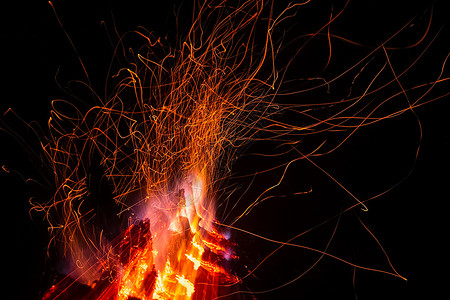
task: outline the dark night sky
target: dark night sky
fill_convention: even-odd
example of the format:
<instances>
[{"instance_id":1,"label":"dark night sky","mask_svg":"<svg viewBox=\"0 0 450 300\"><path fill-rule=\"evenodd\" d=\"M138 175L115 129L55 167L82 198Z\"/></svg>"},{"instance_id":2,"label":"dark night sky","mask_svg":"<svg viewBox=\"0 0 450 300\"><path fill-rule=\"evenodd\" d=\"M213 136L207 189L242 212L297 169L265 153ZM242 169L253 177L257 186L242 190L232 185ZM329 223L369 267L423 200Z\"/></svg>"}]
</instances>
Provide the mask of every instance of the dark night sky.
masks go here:
<instances>
[{"instance_id":1,"label":"dark night sky","mask_svg":"<svg viewBox=\"0 0 450 300\"><path fill-rule=\"evenodd\" d=\"M423 127L423 137L418 158L414 160L418 139L417 123L411 114L378 124L372 128L361 130L352 141L331 156L316 161L355 193L362 195L366 191L380 191L405 177L414 165L412 172L403 183L384 196L369 203L369 212L345 215L331 251L340 254L347 243L352 249L348 259L358 261L358 253L373 253L364 247L378 247L364 232L354 216L358 214L375 233L387 250L393 264L400 273L408 278L408 282L376 273L357 271L356 290L359 299L407 299L410 293L424 292L431 300L446 276L437 274L448 260L448 221L450 217L446 206L450 198L448 190L450 159L449 113L450 101L448 97L415 110ZM10 3L4 14L11 16L2 27L3 68L1 112L11 107L27 121L36 121L44 125L49 116L49 102L55 98L68 97L56 84L54 78L59 67L62 85L73 79L83 79L77 60L47 1L41 1L32 8L21 3ZM104 28L99 22L104 21L111 30L113 15L119 32L131 30L141 25L170 40L175 34L173 23L173 1L94 1L56 1L54 3L58 15L86 65L94 87L100 90L103 86L107 66L112 54ZM30 220L28 199L36 190L23 183L19 175L8 175L1 171L0 176L4 229L3 248L9 253L2 258L7 267L4 271L18 299L33 299L49 284L48 272L51 261L45 258L47 232L40 216L36 214ZM401 45L422 34L429 15L430 1L355 1L351 2L345 13L333 29L337 33L365 44L378 45L414 16L418 15L416 36L413 29L397 42ZM324 299L332 297L338 299L355 299L352 278L353 269L330 259L325 259L310 274L283 290L257 296L263 299ZM278 232L300 223L299 228L306 228L324 216L331 213L315 205L295 202L280 206L269 202L249 218L250 225L242 227L282 239L293 235L288 232ZM425 43L445 24L440 34L410 78L420 83L436 77L449 50L449 26L443 1L436 1L430 34ZM298 250L286 249L270 266L258 273L259 279L248 284L252 290L261 290L289 280L302 272L303 255L310 255ZM304 201L330 201L337 198L343 203L349 199L314 167L303 161L294 170L309 174L297 177L320 189L318 193ZM22 148L4 133L0 133L0 164L25 171L24 177L39 177ZM306 33L310 32L329 17L330 3L335 3L335 10L342 6L343 1L322 1L321 5L313 4L309 14L299 14ZM242 253L250 253L250 243L263 248L266 244L237 233L235 237ZM313 245L322 245L330 231L328 226L320 233L300 242ZM265 250L244 256L244 260L251 266ZM179 17L188 25L191 13L185 3ZM372 266L388 269L384 261L376 257ZM443 94L444 88L442 84L436 94ZM145 2L165 2L156 5ZM263 224L275 224L271 229ZM345 55L341 66L346 67ZM362 263L372 262L366 258ZM244 163L236 168L246 167ZM374 251L375 256L382 252Z\"/></svg>"}]
</instances>

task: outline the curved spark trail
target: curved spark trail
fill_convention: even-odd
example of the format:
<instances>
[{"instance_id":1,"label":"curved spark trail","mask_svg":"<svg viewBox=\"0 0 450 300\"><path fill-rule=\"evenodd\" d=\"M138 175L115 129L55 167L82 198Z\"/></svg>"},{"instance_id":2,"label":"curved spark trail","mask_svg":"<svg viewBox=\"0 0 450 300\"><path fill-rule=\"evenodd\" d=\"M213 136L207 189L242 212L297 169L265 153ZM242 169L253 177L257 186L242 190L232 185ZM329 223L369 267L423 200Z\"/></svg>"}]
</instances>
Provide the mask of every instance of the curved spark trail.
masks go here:
<instances>
[{"instance_id":1,"label":"curved spark trail","mask_svg":"<svg viewBox=\"0 0 450 300\"><path fill-rule=\"evenodd\" d=\"M334 174L334 170L321 166L320 159L333 155L364 129L400 116L411 115L417 127L419 144L414 151L417 160L423 129L416 109L448 96L446 68L448 52L428 81L409 83L408 76L428 52L439 35L432 25L433 10L429 12L421 35L406 45L398 46L396 41L418 21L412 18L374 47L333 32L352 2L347 1L327 11L327 18L313 30L299 34L285 30L317 1L294 2L282 7L271 1L224 1L201 1L193 7L194 14L189 28L184 28L174 43L140 27L123 35L107 32L113 46L113 58L109 66L104 96L94 88L89 70L58 13L58 4L49 3L79 61L84 79L75 83L94 99L90 105L72 95L73 100L53 99L46 129L22 121L38 140L39 150L34 150L9 122L8 118L20 119L12 109L5 113L2 127L30 152L44 171L51 197L31 199L31 215L40 212L48 226L50 238L48 245L49 253L56 252L65 275L44 292L43 299L213 299L229 297L248 299L284 288L304 277L322 261L331 260L352 270L354 285L356 271L365 271L406 280L373 230L357 215L370 209L369 201L382 196L400 184L407 176L372 194L357 193ZM284 234L277 235L259 230L272 222L272 216L265 213L258 217L262 207L310 196L316 188L301 181L297 167L302 162L325 177L341 196L343 203L332 203L324 218L314 219L312 226L293 228L290 220ZM382 263L374 266L343 254L332 247L345 215L356 213L358 225L379 251ZM291 273L281 281L254 289L251 280L260 280L258 271L287 250L305 251L304 270ZM333 71L335 57L341 53L335 47L339 44L360 51L345 69ZM315 51L321 42L319 67L313 74L301 71L309 62L301 57ZM301 238L328 227L324 244L310 245ZM399 67L396 54L412 49L415 56ZM246 240L259 248L254 257L238 249ZM288 207L272 213L299 218ZM5 165L3 171L15 173Z\"/></svg>"}]
</instances>

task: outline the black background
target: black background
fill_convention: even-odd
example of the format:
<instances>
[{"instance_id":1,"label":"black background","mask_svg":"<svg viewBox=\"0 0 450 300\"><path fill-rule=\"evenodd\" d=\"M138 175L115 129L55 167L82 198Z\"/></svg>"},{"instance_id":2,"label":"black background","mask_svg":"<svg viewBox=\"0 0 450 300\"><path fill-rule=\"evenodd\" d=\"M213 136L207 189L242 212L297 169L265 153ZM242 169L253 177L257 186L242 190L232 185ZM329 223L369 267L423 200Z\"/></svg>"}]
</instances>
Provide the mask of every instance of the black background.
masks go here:
<instances>
[{"instance_id":1,"label":"black background","mask_svg":"<svg viewBox=\"0 0 450 300\"><path fill-rule=\"evenodd\" d=\"M449 163L449 97L416 109L424 131L419 156L415 160L415 153L419 141L417 121L411 113L363 130L334 154L316 161L357 195L373 195L403 179L414 166L412 172L401 184L386 195L369 203L369 213L354 212L343 216L330 252L364 265L389 269L376 245L354 216L358 214L382 242L394 266L408 281L376 273L356 270L356 289L352 285L353 268L326 258L311 273L280 291L256 295L262 299L355 299L355 291L358 299L405 299L413 294L421 293L430 299L439 294L447 269L448 237ZM45 126L49 114L50 100L68 96L56 85L55 76L59 68L59 80L64 86L70 80L83 78L77 55L72 49L49 4L43 0L32 5L16 2L4 8L2 32L3 64L1 113L11 107L27 121L36 121ZM165 1L53 1L57 13L87 68L94 89L102 90L112 52L101 20L111 31L114 17L116 29L122 33L143 26L171 40L176 33L173 12L181 4ZM45 256L48 235L41 215L35 214L30 219L28 199L33 191L17 174L1 172L1 209L4 217L2 245L7 254L3 254L4 276L8 277L8 293L17 299L34 299L49 285L49 265L55 262ZM295 178L318 191L302 201L268 202L238 226L258 233L283 240L331 216L334 211L322 208L330 201L350 201L347 196L315 168L305 162L295 166L294 170L302 174ZM418 14L416 37L423 33L432 1L361 1L351 1L344 14L334 28L336 33L368 45L378 45ZM257 273L258 278L249 281L248 287L255 291L269 289L298 276L304 271L309 253L298 249L288 249ZM436 1L430 37L444 25L440 34L410 78L422 83L436 78L449 48L449 32L444 1ZM39 177L24 151L9 136L1 133L1 164L21 171L24 177ZM344 5L342 1L313 1L308 14L298 14L305 32L311 32L327 20L333 2L336 10ZM235 232L235 238L243 257L242 261L251 267L275 246ZM333 227L333 223L317 233L298 242L322 249ZM181 24L189 24L191 12L186 2L180 11ZM414 39L414 27L398 44L408 45L407 37ZM352 57L347 64L343 54L342 68L353 62ZM238 163L236 169L245 168L245 163ZM296 228L291 232L284 228Z\"/></svg>"}]
</instances>

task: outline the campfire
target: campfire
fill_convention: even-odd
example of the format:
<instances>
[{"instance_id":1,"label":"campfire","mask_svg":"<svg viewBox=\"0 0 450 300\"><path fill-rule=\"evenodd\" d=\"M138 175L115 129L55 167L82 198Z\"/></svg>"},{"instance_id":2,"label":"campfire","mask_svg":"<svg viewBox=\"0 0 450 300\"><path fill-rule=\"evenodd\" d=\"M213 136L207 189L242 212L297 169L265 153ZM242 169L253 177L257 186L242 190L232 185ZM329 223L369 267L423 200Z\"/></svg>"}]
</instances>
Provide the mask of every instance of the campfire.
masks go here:
<instances>
[{"instance_id":1,"label":"campfire","mask_svg":"<svg viewBox=\"0 0 450 300\"><path fill-rule=\"evenodd\" d=\"M321 163L319 158L334 152L355 137L362 128L409 113L415 116L422 139L422 127L414 109L448 95L448 91L430 93L447 81L444 69L448 56L443 60L441 72L425 83L410 83L404 77L415 67L435 38L430 38L431 18L417 42L403 48L409 51L422 43L430 43L399 71L391 53L400 50L392 41L415 24L411 21L378 45L368 46L333 33L332 25L341 17L349 2L332 8L327 18L311 32L294 34L282 27L311 1L293 2L280 8L274 1L249 0L245 1L194 1L192 23L173 41L141 27L123 34L114 29L108 37L113 45L112 56L103 93L95 89L82 57L77 56L84 78L73 82L83 93L51 101L50 116L46 128L24 122L38 138L37 165L42 168L49 197L30 198L30 215L43 217L49 233L48 256L52 258L52 281L41 294L43 300L86 299L148 300L153 299L254 299L257 295L280 290L302 278L325 258L352 270L354 285L357 269L406 280L395 268L382 244L360 216L369 210L369 202L384 195L400 183L377 189L376 193L356 192ZM354 211L357 223L378 250L379 267L330 246L340 227L341 218ZM314 189L294 168L300 161L316 171L339 192L330 205L307 204L324 215L311 219L314 224L295 227L300 215L308 220L308 213L300 209L300 200L310 196ZM320 72L296 72L311 62L306 59L297 62L315 41L322 41L326 51L320 52ZM335 42L357 49L354 60L336 72L326 73L334 63ZM286 255L280 275L268 268L274 283L267 287L257 272L278 256ZM282 214L258 211L264 205L283 206L285 202L296 207L284 206ZM239 244L254 243L259 255L239 252ZM316 242L304 242L299 239L317 230L321 236ZM65 26L58 16L58 5L49 2L60 25ZM14 126L8 128L1 119L3 130L17 137ZM308 254L304 256L282 253L286 248ZM289 227L279 225L290 215ZM64 31L72 47L76 48L68 32ZM27 139L16 138L30 149ZM252 279L260 283L252 290ZM260 225L268 220L274 227ZM7 166L3 166L4 172L13 173ZM241 170L234 169L239 159ZM253 224L243 222L252 218ZM252 217L255 212L263 217ZM289 269L291 262L297 267Z\"/></svg>"}]
</instances>

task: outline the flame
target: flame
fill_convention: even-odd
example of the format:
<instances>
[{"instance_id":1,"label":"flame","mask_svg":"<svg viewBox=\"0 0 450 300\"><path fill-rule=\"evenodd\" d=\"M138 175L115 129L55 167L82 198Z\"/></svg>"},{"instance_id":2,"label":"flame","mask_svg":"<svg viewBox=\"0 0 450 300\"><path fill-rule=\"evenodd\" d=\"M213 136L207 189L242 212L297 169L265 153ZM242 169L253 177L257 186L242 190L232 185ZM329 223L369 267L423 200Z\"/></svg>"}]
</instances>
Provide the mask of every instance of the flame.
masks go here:
<instances>
[{"instance_id":1,"label":"flame","mask_svg":"<svg viewBox=\"0 0 450 300\"><path fill-rule=\"evenodd\" d=\"M203 189L204 180L199 177L201 173L196 173L186 177L184 182L180 183L178 193L164 193L164 198L171 194L171 199L159 199L150 197L147 205L142 209L141 216L145 221L143 226L148 226L149 230L141 234L149 236L138 238L144 242L135 246L129 245L135 249L130 255L129 262L122 265L119 278L118 289L118 299L127 299L132 296L141 299L190 299L195 291L195 284L200 266L212 276L220 276L230 282L236 282L237 278L232 276L216 263L208 261L204 255L206 249L213 253L226 252L227 248L218 244L224 237L215 231L210 232L205 228L213 228L214 210L205 208L207 206ZM130 239L130 235L125 235L123 243ZM133 230L133 225L128 231Z\"/></svg>"}]
</instances>

